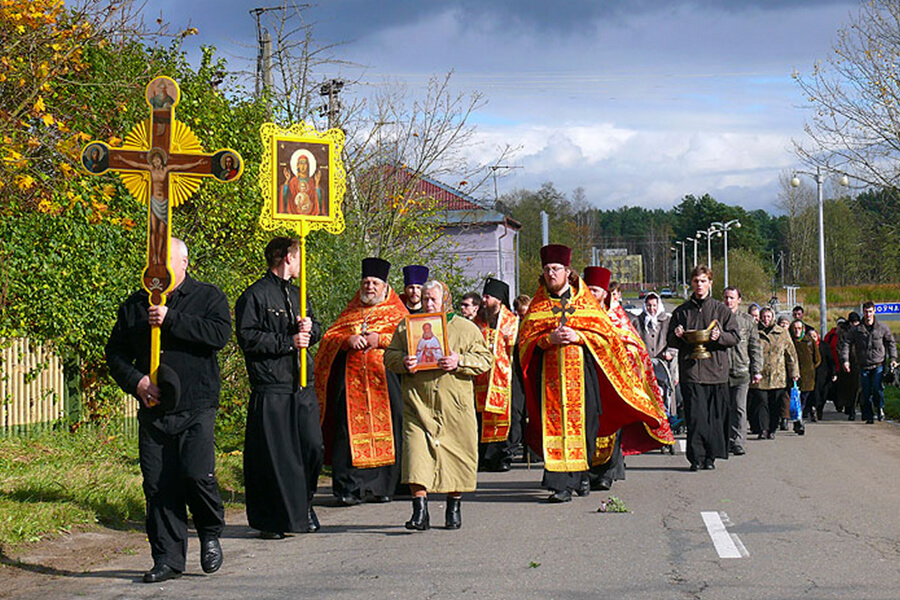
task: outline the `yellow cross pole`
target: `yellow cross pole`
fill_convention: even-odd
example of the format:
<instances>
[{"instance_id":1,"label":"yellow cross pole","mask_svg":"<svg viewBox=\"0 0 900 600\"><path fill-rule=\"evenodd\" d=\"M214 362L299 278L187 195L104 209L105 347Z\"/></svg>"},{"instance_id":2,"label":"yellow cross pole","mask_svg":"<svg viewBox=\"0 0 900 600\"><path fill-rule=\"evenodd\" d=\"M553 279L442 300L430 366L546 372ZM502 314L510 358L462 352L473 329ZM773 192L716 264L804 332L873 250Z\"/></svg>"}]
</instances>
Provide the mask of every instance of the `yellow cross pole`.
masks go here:
<instances>
[{"instance_id":1,"label":"yellow cross pole","mask_svg":"<svg viewBox=\"0 0 900 600\"><path fill-rule=\"evenodd\" d=\"M305 319L307 315L307 288L306 283L307 279L306 266L306 237L309 230L309 226L307 222L302 222L299 233L300 249L300 275L299 279L300 309L300 315L301 319ZM300 348L300 385L306 388L308 379L307 364L307 348Z\"/></svg>"},{"instance_id":2,"label":"yellow cross pole","mask_svg":"<svg viewBox=\"0 0 900 600\"><path fill-rule=\"evenodd\" d=\"M150 117L132 128L121 147L113 148L100 141L89 142L82 152L81 164L90 175L101 175L110 171L119 175L129 192L148 206L147 261L142 276L142 286L147 291L150 306L164 306L173 285L171 262L171 222L172 208L184 202L199 188L202 178L212 177L220 181L237 181L243 170L243 161L236 151L225 147L211 154L204 152L199 141L188 127L175 119L175 107L180 99L180 90L173 78L157 77L146 86L145 100L150 110ZM150 379L157 384L161 345L161 332L157 325L150 329Z\"/></svg>"}]
</instances>

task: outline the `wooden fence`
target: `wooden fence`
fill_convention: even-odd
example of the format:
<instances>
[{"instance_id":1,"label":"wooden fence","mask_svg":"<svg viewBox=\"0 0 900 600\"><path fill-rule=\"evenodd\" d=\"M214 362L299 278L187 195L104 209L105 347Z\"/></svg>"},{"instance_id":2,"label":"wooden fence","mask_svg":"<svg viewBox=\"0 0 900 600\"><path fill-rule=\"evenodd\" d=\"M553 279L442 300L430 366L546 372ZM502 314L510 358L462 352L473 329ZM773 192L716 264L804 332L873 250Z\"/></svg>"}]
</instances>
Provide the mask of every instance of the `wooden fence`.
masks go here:
<instances>
[{"instance_id":1,"label":"wooden fence","mask_svg":"<svg viewBox=\"0 0 900 600\"><path fill-rule=\"evenodd\" d=\"M0 343L0 430L14 430L41 424L49 424L60 421L67 416L66 393L62 362L59 357L43 345L34 343L26 339L15 339ZM137 402L126 402L123 416L127 421L136 417Z\"/></svg>"}]
</instances>

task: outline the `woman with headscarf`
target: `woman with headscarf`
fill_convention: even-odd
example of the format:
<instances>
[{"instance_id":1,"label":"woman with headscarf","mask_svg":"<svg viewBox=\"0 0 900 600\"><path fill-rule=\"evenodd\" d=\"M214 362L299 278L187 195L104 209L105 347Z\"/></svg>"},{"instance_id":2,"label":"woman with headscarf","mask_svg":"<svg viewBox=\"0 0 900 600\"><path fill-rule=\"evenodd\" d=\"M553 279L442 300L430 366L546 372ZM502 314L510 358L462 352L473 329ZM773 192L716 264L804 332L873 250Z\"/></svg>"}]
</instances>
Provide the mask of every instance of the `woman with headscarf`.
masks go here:
<instances>
[{"instance_id":1,"label":"woman with headscarf","mask_svg":"<svg viewBox=\"0 0 900 600\"><path fill-rule=\"evenodd\" d=\"M461 525L461 494L476 489L478 458L478 433L474 401L474 377L491 369L492 355L478 327L466 319L447 311L452 308L449 291L443 283L429 280L422 288L424 313L447 312L447 348L436 369L416 370L418 362L415 350L408 348L406 324L401 322L385 352L384 362L387 369L402 375L403 427L401 481L408 484L413 495L413 515L405 525L410 530L426 530L430 528L427 498L428 491L447 494L445 525L446 529L458 529Z\"/></svg>"}]
</instances>

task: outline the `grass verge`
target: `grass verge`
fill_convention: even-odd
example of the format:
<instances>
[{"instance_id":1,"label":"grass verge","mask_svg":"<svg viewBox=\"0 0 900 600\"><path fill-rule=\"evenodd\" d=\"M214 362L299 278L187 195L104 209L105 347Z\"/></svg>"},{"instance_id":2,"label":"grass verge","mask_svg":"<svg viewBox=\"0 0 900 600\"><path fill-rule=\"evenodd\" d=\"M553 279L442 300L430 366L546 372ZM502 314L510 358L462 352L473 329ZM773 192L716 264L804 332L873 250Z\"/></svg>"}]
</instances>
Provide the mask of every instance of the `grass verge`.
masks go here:
<instances>
[{"instance_id":1,"label":"grass verge","mask_svg":"<svg viewBox=\"0 0 900 600\"><path fill-rule=\"evenodd\" d=\"M111 434L105 430L83 427L73 434L63 431L43 431L21 436L0 436L0 550L98 523L113 529L143 528L144 504L136 435ZM224 501L230 505L242 505L244 500L243 488L242 457L239 453L217 455L217 472Z\"/></svg>"}]
</instances>

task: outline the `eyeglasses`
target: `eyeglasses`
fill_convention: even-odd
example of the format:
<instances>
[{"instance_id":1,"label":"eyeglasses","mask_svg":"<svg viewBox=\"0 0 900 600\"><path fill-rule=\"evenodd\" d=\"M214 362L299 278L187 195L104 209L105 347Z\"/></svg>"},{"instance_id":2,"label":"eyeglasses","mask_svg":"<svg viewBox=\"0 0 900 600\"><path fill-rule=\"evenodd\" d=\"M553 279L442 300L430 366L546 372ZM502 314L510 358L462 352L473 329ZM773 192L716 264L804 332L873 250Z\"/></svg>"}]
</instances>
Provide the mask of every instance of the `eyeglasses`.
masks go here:
<instances>
[{"instance_id":1,"label":"eyeglasses","mask_svg":"<svg viewBox=\"0 0 900 600\"><path fill-rule=\"evenodd\" d=\"M548 266L550 265L543 267L543 272L546 273L557 273L557 272L565 270L567 268L564 266Z\"/></svg>"}]
</instances>

